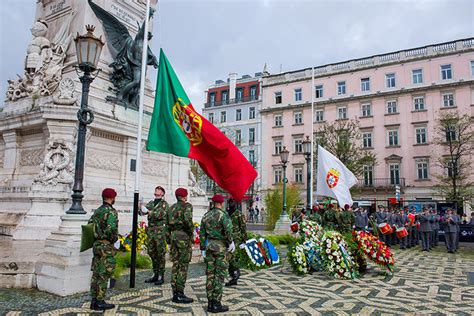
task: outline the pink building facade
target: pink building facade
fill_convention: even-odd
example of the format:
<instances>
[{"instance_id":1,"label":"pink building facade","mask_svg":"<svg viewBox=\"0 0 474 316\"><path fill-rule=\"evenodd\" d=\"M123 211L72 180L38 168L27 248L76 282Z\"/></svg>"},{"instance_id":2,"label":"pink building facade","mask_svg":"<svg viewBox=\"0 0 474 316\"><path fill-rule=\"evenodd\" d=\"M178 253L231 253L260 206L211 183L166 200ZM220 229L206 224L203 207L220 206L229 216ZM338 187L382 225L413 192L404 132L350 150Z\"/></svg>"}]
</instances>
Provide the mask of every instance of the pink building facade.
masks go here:
<instances>
[{"instance_id":1,"label":"pink building facade","mask_svg":"<svg viewBox=\"0 0 474 316\"><path fill-rule=\"evenodd\" d=\"M306 180L306 166L301 143L306 136L316 132L319 124L336 120L357 119L360 124L365 149L374 152L378 162L373 166L366 166L364 174L359 180L360 193L355 198L361 200L384 200L395 197L395 184L401 187L401 197L405 200L442 199L431 189L436 182L434 174L442 172L436 162L441 150L433 144L438 117L442 111L456 111L474 116L474 38L461 40L401 51L315 67L314 87L312 84L312 68L305 69L264 77L262 85L262 133L263 189L272 189L282 178L282 169L278 153L284 145L291 152L286 174L289 183L296 183L301 187L302 197L305 196ZM311 115L311 104L314 97L314 116Z\"/></svg>"}]
</instances>

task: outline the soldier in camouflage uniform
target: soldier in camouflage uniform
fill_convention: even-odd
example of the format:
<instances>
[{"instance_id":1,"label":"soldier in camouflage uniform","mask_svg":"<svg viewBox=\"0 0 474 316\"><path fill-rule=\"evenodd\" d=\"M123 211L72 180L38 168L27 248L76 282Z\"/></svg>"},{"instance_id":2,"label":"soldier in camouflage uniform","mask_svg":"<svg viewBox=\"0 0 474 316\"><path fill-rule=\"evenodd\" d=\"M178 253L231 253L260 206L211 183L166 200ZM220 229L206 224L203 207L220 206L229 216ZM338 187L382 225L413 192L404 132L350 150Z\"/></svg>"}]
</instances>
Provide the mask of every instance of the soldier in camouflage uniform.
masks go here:
<instances>
[{"instance_id":1,"label":"soldier in camouflage uniform","mask_svg":"<svg viewBox=\"0 0 474 316\"><path fill-rule=\"evenodd\" d=\"M148 225L147 229L148 245L148 254L152 260L153 268L153 276L145 281L147 283L153 283L156 285L162 285L164 282L165 262L166 248L166 224L167 214L169 210L169 205L163 198L165 191L163 187L157 186L154 193L155 199L149 202L145 207L148 211L141 214L148 214Z\"/></svg>"},{"instance_id":2,"label":"soldier in camouflage uniform","mask_svg":"<svg viewBox=\"0 0 474 316\"><path fill-rule=\"evenodd\" d=\"M178 188L175 192L177 202L170 207L167 218L167 234L166 238L167 242L170 246L170 253L173 264L171 284L173 292L173 297L172 301L176 303L192 303L193 299L184 295L184 289L187 277L188 266L192 255L192 244L194 228L192 217L193 208L191 204L187 202L187 197L188 193L186 189L182 188Z\"/></svg>"},{"instance_id":3,"label":"soldier in camouflage uniform","mask_svg":"<svg viewBox=\"0 0 474 316\"><path fill-rule=\"evenodd\" d=\"M114 248L114 244L118 239L118 216L117 212L113 207L114 201L117 194L114 189L107 188L102 191L103 204L95 210L88 223L94 225L94 234L95 240L93 246L93 258L91 268L92 272L91 287L90 292L92 299L90 308L94 310L102 310L113 309L116 305L106 303L104 300L106 295L108 280L112 275L116 262L114 257L116 253L116 249Z\"/></svg>"},{"instance_id":4,"label":"soldier in camouflage uniform","mask_svg":"<svg viewBox=\"0 0 474 316\"><path fill-rule=\"evenodd\" d=\"M228 207L227 211L231 219L233 228L232 237L235 244L239 245L240 249L245 249L245 243L247 240L247 236L245 218L243 214L237 209L235 200L229 199L228 203ZM237 285L237 281L240 276L240 269L237 257L233 254L229 254L228 258L229 266L228 270L231 277L231 280L224 285L229 286Z\"/></svg>"},{"instance_id":5,"label":"soldier in camouflage uniform","mask_svg":"<svg viewBox=\"0 0 474 316\"><path fill-rule=\"evenodd\" d=\"M225 275L228 265L225 256L227 251L231 253L235 252L235 245L232 238L233 229L231 220L227 213L223 211L224 196L217 194L212 197L214 205L203 217L201 222L200 237L200 248L206 263L206 289L208 301L208 306L207 311L213 313L225 312L228 311L228 307L221 304L221 300L223 291L223 284L225 279Z\"/></svg>"}]
</instances>

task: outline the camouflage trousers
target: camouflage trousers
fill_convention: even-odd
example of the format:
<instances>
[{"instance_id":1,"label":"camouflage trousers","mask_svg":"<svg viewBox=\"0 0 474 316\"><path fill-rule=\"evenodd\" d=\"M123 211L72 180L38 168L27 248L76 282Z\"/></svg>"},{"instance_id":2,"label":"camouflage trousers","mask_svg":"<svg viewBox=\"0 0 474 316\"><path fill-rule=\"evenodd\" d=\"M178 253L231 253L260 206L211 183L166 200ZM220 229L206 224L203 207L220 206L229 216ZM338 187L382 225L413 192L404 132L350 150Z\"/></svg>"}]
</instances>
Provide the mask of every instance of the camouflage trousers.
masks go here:
<instances>
[{"instance_id":1,"label":"camouflage trousers","mask_svg":"<svg viewBox=\"0 0 474 316\"><path fill-rule=\"evenodd\" d=\"M101 300L105 299L107 289L108 281L112 275L115 267L116 261L114 257L116 252L112 244L99 241L95 241L93 247L93 258L91 267L92 275L90 293L92 298L97 298L95 299Z\"/></svg>"},{"instance_id":2,"label":"camouflage trousers","mask_svg":"<svg viewBox=\"0 0 474 316\"><path fill-rule=\"evenodd\" d=\"M207 297L208 301L216 301L220 302L222 298L223 288L226 272L228 265L225 252L219 251L213 251L208 249L206 252L205 263L206 261L206 287Z\"/></svg>"},{"instance_id":3,"label":"camouflage trousers","mask_svg":"<svg viewBox=\"0 0 474 316\"><path fill-rule=\"evenodd\" d=\"M192 252L192 248L191 239L186 235L176 234L172 234L171 241L170 253L171 259L173 264L172 269L171 286L174 292L177 291L184 291L185 285L187 278L188 267L191 260Z\"/></svg>"},{"instance_id":4,"label":"camouflage trousers","mask_svg":"<svg viewBox=\"0 0 474 316\"><path fill-rule=\"evenodd\" d=\"M240 269L240 266L238 258L236 255L237 251L241 249L237 249L234 253L229 253L227 254L228 266L229 273L231 274L232 272Z\"/></svg>"},{"instance_id":5,"label":"camouflage trousers","mask_svg":"<svg viewBox=\"0 0 474 316\"><path fill-rule=\"evenodd\" d=\"M153 232L148 232L148 238L147 251L152 261L153 271L155 275L160 275L164 274L165 270L165 263L166 247L165 234L156 234Z\"/></svg>"}]
</instances>

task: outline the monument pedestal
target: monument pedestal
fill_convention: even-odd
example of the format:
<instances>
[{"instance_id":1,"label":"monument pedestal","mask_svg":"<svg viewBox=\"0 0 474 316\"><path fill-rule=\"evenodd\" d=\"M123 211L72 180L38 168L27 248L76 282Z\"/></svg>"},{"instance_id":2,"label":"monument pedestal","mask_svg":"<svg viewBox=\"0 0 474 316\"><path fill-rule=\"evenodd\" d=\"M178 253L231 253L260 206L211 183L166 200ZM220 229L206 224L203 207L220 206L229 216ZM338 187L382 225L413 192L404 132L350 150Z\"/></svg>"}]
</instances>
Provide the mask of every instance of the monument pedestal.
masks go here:
<instances>
[{"instance_id":1,"label":"monument pedestal","mask_svg":"<svg viewBox=\"0 0 474 316\"><path fill-rule=\"evenodd\" d=\"M291 222L287 214L285 213L283 214L282 214L278 220L275 225L274 233L277 234L289 234L290 232L290 226Z\"/></svg>"},{"instance_id":2,"label":"monument pedestal","mask_svg":"<svg viewBox=\"0 0 474 316\"><path fill-rule=\"evenodd\" d=\"M53 232L46 240L44 251L36 265L37 281L37 289L58 295L65 296L90 290L90 282L92 273L90 270L92 258L92 248L84 252L79 252L80 248L81 234L81 225L87 224L90 215L67 214L61 217L61 224L58 230Z\"/></svg>"}]
</instances>

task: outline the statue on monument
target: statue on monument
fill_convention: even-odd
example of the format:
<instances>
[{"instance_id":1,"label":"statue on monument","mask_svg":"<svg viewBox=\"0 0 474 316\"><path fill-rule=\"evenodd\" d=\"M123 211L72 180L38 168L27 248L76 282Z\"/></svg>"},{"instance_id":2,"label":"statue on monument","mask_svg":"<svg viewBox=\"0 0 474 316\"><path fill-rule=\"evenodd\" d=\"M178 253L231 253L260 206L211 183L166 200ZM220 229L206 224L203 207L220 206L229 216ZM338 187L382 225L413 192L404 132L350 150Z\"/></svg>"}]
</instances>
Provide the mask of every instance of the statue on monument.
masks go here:
<instances>
[{"instance_id":1,"label":"statue on monument","mask_svg":"<svg viewBox=\"0 0 474 316\"><path fill-rule=\"evenodd\" d=\"M24 76L18 75L18 79L14 80L8 80L8 86L6 94L6 101L14 101L29 96L45 96L52 95L57 88L62 78L62 71L64 67L64 61L66 57L66 52L71 40L71 36L69 30L74 13L72 12L66 17L66 21L62 23L62 27L55 35L51 41L47 38L48 26L47 22L41 19L34 23L31 29L31 34L34 36L27 48L27 55L25 59Z\"/></svg>"},{"instance_id":2,"label":"statue on monument","mask_svg":"<svg viewBox=\"0 0 474 316\"><path fill-rule=\"evenodd\" d=\"M111 80L115 88L116 98L112 98L108 97L108 100L124 104L124 105L138 108L138 101L141 72L141 63L143 47L143 37L145 32L143 23L134 39L133 39L125 25L120 22L117 18L91 1L92 0L88 0L89 4L96 15L103 25L105 31L108 44L114 60L109 66L113 69ZM158 65L157 59L148 46L147 65L152 65L157 69ZM152 36L148 31L148 39L150 40ZM150 12L150 17L152 16L152 12Z\"/></svg>"}]
</instances>

